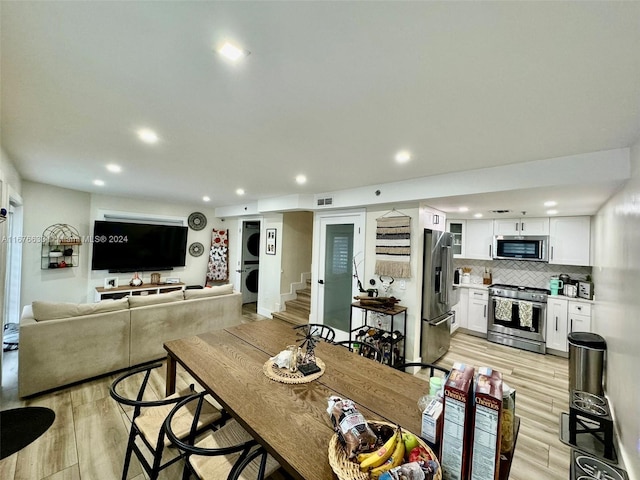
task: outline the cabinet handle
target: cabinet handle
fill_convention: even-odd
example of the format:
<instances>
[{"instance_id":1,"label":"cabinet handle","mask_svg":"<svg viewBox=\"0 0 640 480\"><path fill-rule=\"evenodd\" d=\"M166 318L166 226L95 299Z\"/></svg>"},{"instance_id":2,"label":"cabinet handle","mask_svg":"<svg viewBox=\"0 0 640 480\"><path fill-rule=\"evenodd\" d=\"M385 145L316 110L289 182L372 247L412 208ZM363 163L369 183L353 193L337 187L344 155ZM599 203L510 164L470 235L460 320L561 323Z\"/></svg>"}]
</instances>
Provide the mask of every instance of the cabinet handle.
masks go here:
<instances>
[{"instance_id":1,"label":"cabinet handle","mask_svg":"<svg viewBox=\"0 0 640 480\"><path fill-rule=\"evenodd\" d=\"M558 331L558 318L556 315L555 319L556 323L555 324L555 330Z\"/></svg>"},{"instance_id":2,"label":"cabinet handle","mask_svg":"<svg viewBox=\"0 0 640 480\"><path fill-rule=\"evenodd\" d=\"M519 222L516 222L515 228L516 232L519 230Z\"/></svg>"},{"instance_id":3,"label":"cabinet handle","mask_svg":"<svg viewBox=\"0 0 640 480\"><path fill-rule=\"evenodd\" d=\"M492 245L489 245L489 257L492 258Z\"/></svg>"},{"instance_id":4,"label":"cabinet handle","mask_svg":"<svg viewBox=\"0 0 640 480\"><path fill-rule=\"evenodd\" d=\"M487 315L487 305L484 305L484 312L483 316L486 317Z\"/></svg>"},{"instance_id":5,"label":"cabinet handle","mask_svg":"<svg viewBox=\"0 0 640 480\"><path fill-rule=\"evenodd\" d=\"M570 325L570 331L573 332L573 319L571 319L570 322L571 322Z\"/></svg>"},{"instance_id":6,"label":"cabinet handle","mask_svg":"<svg viewBox=\"0 0 640 480\"><path fill-rule=\"evenodd\" d=\"M521 231L525 232L524 231L525 229L525 225L523 221L521 224Z\"/></svg>"},{"instance_id":7,"label":"cabinet handle","mask_svg":"<svg viewBox=\"0 0 640 480\"><path fill-rule=\"evenodd\" d=\"M580 311L582 310L582 307L580 306L576 306L576 309Z\"/></svg>"},{"instance_id":8,"label":"cabinet handle","mask_svg":"<svg viewBox=\"0 0 640 480\"><path fill-rule=\"evenodd\" d=\"M551 260L553 260L554 256L554 248L555 247L551 246Z\"/></svg>"}]
</instances>

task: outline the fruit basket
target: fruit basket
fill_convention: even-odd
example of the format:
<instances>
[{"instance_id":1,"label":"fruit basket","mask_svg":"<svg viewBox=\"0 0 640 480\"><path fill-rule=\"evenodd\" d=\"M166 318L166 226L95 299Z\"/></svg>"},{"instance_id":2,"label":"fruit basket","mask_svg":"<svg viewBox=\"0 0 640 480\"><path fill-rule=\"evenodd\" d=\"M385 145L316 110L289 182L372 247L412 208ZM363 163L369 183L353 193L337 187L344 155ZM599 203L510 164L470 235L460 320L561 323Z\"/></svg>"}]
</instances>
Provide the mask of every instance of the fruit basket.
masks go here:
<instances>
[{"instance_id":1,"label":"fruit basket","mask_svg":"<svg viewBox=\"0 0 640 480\"><path fill-rule=\"evenodd\" d=\"M337 433L334 433L329 443L328 452L329 463L333 471L339 480L370 480L370 474L367 472L362 472L358 463L349 459L345 451L338 438ZM439 462L432 450L420 437L416 436L420 446L424 447L438 464L438 469L432 480L442 480L442 472ZM371 425L387 425L395 428L395 425L386 422L378 421L367 421ZM408 431L403 429L404 433Z\"/></svg>"}]
</instances>

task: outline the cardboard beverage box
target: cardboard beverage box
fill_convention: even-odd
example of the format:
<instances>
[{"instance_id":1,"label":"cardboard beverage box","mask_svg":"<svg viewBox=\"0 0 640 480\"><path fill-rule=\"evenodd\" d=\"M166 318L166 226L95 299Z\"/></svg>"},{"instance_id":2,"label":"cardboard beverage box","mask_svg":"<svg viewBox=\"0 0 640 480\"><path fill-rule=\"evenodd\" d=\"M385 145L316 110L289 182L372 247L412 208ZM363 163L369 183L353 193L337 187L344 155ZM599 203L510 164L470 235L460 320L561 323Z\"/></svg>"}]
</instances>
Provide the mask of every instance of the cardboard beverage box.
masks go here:
<instances>
[{"instance_id":1,"label":"cardboard beverage box","mask_svg":"<svg viewBox=\"0 0 640 480\"><path fill-rule=\"evenodd\" d=\"M438 458L440 458L441 452L440 453L443 423L443 399L437 396L434 396L425 408L422 414L422 421L421 436L432 449Z\"/></svg>"},{"instance_id":2,"label":"cardboard beverage box","mask_svg":"<svg viewBox=\"0 0 640 480\"><path fill-rule=\"evenodd\" d=\"M499 476L501 436L502 438L501 426L503 394L503 385L501 373L488 367L480 367L478 371L474 390L473 431L471 453L470 480L498 480Z\"/></svg>"},{"instance_id":3,"label":"cardboard beverage box","mask_svg":"<svg viewBox=\"0 0 640 480\"><path fill-rule=\"evenodd\" d=\"M444 415L441 450L441 465L444 480L461 480L467 478L469 455L467 455L471 432L471 424L473 409L473 387L475 370L472 366L455 363L444 386Z\"/></svg>"}]
</instances>

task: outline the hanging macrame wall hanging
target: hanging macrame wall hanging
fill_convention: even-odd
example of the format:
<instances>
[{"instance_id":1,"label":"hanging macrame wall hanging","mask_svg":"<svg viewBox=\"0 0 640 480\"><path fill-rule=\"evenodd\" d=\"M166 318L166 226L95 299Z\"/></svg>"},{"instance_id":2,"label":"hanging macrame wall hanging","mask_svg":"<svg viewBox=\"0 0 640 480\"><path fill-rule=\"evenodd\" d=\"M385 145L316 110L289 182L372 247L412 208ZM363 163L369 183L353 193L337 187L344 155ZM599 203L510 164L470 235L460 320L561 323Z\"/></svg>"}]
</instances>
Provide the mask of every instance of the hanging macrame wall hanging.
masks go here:
<instances>
[{"instance_id":1,"label":"hanging macrame wall hanging","mask_svg":"<svg viewBox=\"0 0 640 480\"><path fill-rule=\"evenodd\" d=\"M411 278L410 250L411 222L411 217L403 214L392 216L383 216L377 219L376 240L376 257L375 274L382 276L390 276L396 278Z\"/></svg>"},{"instance_id":2,"label":"hanging macrame wall hanging","mask_svg":"<svg viewBox=\"0 0 640 480\"><path fill-rule=\"evenodd\" d=\"M206 286L213 282L227 281L229 277L228 272L228 229L221 230L213 229L212 234L211 249L210 247L208 266L206 278Z\"/></svg>"}]
</instances>

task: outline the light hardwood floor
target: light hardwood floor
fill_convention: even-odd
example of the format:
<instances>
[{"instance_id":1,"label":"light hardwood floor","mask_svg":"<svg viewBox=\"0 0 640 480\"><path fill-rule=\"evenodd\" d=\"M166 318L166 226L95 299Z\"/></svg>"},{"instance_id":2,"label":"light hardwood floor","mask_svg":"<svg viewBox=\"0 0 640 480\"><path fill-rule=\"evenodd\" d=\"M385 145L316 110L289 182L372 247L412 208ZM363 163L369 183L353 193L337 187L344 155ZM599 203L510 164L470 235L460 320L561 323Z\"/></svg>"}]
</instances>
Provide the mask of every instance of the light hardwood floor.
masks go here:
<instances>
[{"instance_id":1,"label":"light hardwood floor","mask_svg":"<svg viewBox=\"0 0 640 480\"><path fill-rule=\"evenodd\" d=\"M0 462L0 480L115 480L120 478L128 429L128 411L122 409L109 397L108 388L117 375L111 375L25 400L17 398L17 352L5 352L3 363L3 386L0 395L1 409L33 405L50 407L56 412L56 421L44 435L22 450ZM516 400L516 413L522 420L510 479L515 480L568 479L569 449L558 440L559 414L568 410L568 363L566 359L530 353L490 343L476 337L459 333L453 336L451 350L438 362L449 368L455 361L481 366L489 366L502 372L506 382L517 389ZM157 397L161 396L164 388L164 366L153 373L151 386ZM146 476L137 462L132 462L128 477L132 480L144 480ZM179 464L161 474L163 480L181 478ZM178 369L178 389L194 382L185 371ZM244 314L248 321L261 319L250 306Z\"/></svg>"}]
</instances>

